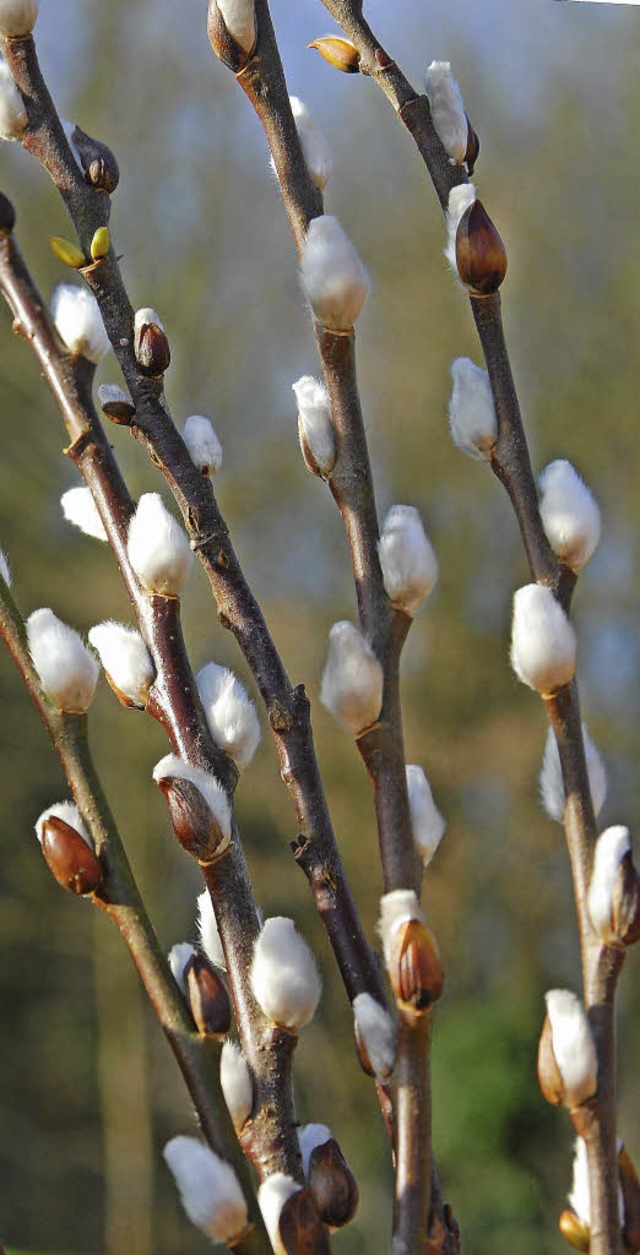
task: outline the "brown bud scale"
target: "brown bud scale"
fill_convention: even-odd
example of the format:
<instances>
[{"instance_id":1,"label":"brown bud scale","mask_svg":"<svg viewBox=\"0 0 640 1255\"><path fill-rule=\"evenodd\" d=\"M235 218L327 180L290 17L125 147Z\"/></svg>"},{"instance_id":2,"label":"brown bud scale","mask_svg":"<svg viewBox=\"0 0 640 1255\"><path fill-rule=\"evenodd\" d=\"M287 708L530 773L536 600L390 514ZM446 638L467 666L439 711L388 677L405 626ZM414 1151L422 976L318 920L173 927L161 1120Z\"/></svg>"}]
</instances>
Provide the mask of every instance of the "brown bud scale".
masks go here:
<instances>
[{"instance_id":1,"label":"brown bud scale","mask_svg":"<svg viewBox=\"0 0 640 1255\"><path fill-rule=\"evenodd\" d=\"M559 1218L559 1229L566 1242L574 1249L583 1252L589 1252L590 1246L590 1237L589 1230L572 1210L566 1209Z\"/></svg>"},{"instance_id":2,"label":"brown bud scale","mask_svg":"<svg viewBox=\"0 0 640 1255\"><path fill-rule=\"evenodd\" d=\"M228 839L222 831L219 824L196 785L192 781L179 777L163 777L156 782L166 798L175 835L182 848L201 864L205 865L214 861L228 846Z\"/></svg>"},{"instance_id":3,"label":"brown bud scale","mask_svg":"<svg viewBox=\"0 0 640 1255\"><path fill-rule=\"evenodd\" d=\"M220 1036L228 1034L231 1027L231 1008L227 991L219 974L205 955L196 953L189 959L184 972L184 978L190 1009L199 1032L207 1035Z\"/></svg>"},{"instance_id":4,"label":"brown bud scale","mask_svg":"<svg viewBox=\"0 0 640 1255\"><path fill-rule=\"evenodd\" d=\"M75 829L59 817L50 815L44 823L42 837L42 849L47 864L55 879L61 887L72 893L82 895L96 891L103 883L103 869L95 852Z\"/></svg>"},{"instance_id":5,"label":"brown bud scale","mask_svg":"<svg viewBox=\"0 0 640 1255\"><path fill-rule=\"evenodd\" d=\"M310 1190L305 1187L292 1194L285 1202L280 1213L279 1226L280 1238L288 1255L329 1255L330 1247L327 1232L319 1217Z\"/></svg>"},{"instance_id":6,"label":"brown bud scale","mask_svg":"<svg viewBox=\"0 0 640 1255\"><path fill-rule=\"evenodd\" d=\"M424 1013L441 995L444 982L444 972L435 937L421 920L410 919L398 924L392 935L390 949L390 978L394 994L399 1005L419 1014Z\"/></svg>"},{"instance_id":7,"label":"brown bud scale","mask_svg":"<svg viewBox=\"0 0 640 1255\"><path fill-rule=\"evenodd\" d=\"M479 200L475 200L462 215L456 234L456 264L459 276L463 283L469 287L474 295L486 296L495 293L503 282L507 268L506 250L497 229Z\"/></svg>"},{"instance_id":8,"label":"brown bud scale","mask_svg":"<svg viewBox=\"0 0 640 1255\"><path fill-rule=\"evenodd\" d=\"M359 1195L357 1183L335 1139L330 1139L325 1143L314 1148L309 1160L308 1183L321 1220L331 1228L341 1228L352 1220L357 1210Z\"/></svg>"}]
</instances>

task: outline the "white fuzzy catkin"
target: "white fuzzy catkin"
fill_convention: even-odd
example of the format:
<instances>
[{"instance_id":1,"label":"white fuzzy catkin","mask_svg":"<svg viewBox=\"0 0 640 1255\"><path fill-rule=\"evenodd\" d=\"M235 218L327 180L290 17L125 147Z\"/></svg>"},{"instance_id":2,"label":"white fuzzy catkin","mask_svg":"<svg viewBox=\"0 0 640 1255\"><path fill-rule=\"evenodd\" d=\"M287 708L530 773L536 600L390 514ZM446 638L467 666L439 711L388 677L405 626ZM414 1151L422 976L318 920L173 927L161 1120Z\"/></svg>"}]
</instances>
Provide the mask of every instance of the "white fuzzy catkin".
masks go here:
<instances>
[{"instance_id":1,"label":"white fuzzy catkin","mask_svg":"<svg viewBox=\"0 0 640 1255\"><path fill-rule=\"evenodd\" d=\"M324 384L312 376L306 375L297 380L292 386L297 401L299 437L305 463L309 466L308 453L322 477L328 478L334 468L336 460L336 445L329 394Z\"/></svg>"},{"instance_id":2,"label":"white fuzzy catkin","mask_svg":"<svg viewBox=\"0 0 640 1255\"><path fill-rule=\"evenodd\" d=\"M255 944L250 976L252 990L257 1001L267 1018L290 1031L297 1031L308 1023L314 1015L321 994L321 981L314 957L307 943L296 930L293 920L286 917L271 917L265 921Z\"/></svg>"},{"instance_id":3,"label":"white fuzzy catkin","mask_svg":"<svg viewBox=\"0 0 640 1255\"><path fill-rule=\"evenodd\" d=\"M550 1025L553 1054L566 1091L565 1105L569 1107L578 1106L595 1093L597 1086L597 1058L590 1026L582 1003L570 990L556 989L547 992L545 997Z\"/></svg>"},{"instance_id":4,"label":"white fuzzy catkin","mask_svg":"<svg viewBox=\"0 0 640 1255\"><path fill-rule=\"evenodd\" d=\"M438 562L434 549L426 534L418 510L408 505L394 505L388 512L382 528L378 549L385 590L392 604L409 615L414 615L421 609L436 583L438 576Z\"/></svg>"},{"instance_id":5,"label":"white fuzzy catkin","mask_svg":"<svg viewBox=\"0 0 640 1255\"><path fill-rule=\"evenodd\" d=\"M0 32L4 37L15 38L27 35L32 31L38 16L38 0L0 0Z\"/></svg>"},{"instance_id":6,"label":"white fuzzy catkin","mask_svg":"<svg viewBox=\"0 0 640 1255\"><path fill-rule=\"evenodd\" d=\"M617 941L617 937L613 925L613 897L622 860L631 849L629 829L623 826L617 825L608 828L601 833L596 843L593 868L587 900L588 912L594 929L604 941Z\"/></svg>"},{"instance_id":7,"label":"white fuzzy catkin","mask_svg":"<svg viewBox=\"0 0 640 1255\"><path fill-rule=\"evenodd\" d=\"M28 618L26 626L30 652L44 690L58 708L73 714L87 711L95 691L99 670L96 658L86 647L77 632L57 618L50 608L35 610Z\"/></svg>"},{"instance_id":8,"label":"white fuzzy catkin","mask_svg":"<svg viewBox=\"0 0 640 1255\"><path fill-rule=\"evenodd\" d=\"M180 1136L172 1139L165 1146L163 1156L176 1182L184 1209L190 1221L216 1242L231 1243L247 1227L248 1209L236 1174L232 1167L201 1142L192 1137Z\"/></svg>"},{"instance_id":9,"label":"white fuzzy catkin","mask_svg":"<svg viewBox=\"0 0 640 1255\"><path fill-rule=\"evenodd\" d=\"M341 621L333 625L329 634L328 651L322 680L320 697L323 704L347 730L358 736L373 725L378 719L382 705L383 685L383 671L380 663L357 627L349 621Z\"/></svg>"},{"instance_id":10,"label":"white fuzzy catkin","mask_svg":"<svg viewBox=\"0 0 640 1255\"><path fill-rule=\"evenodd\" d=\"M599 542L601 533L601 519L599 507L591 492L569 461L558 459L547 466L540 476L539 483L541 493L539 507L542 524L552 549L560 561L575 571L580 570L592 556Z\"/></svg>"},{"instance_id":11,"label":"white fuzzy catkin","mask_svg":"<svg viewBox=\"0 0 640 1255\"><path fill-rule=\"evenodd\" d=\"M423 769L419 765L411 764L406 766L406 774L412 834L415 847L421 858L424 867L428 866L446 830L446 822L436 806L430 785Z\"/></svg>"},{"instance_id":12,"label":"white fuzzy catkin","mask_svg":"<svg viewBox=\"0 0 640 1255\"><path fill-rule=\"evenodd\" d=\"M0 550L0 577L4 582L7 588L11 588L12 582L12 578L10 569L7 558L4 551Z\"/></svg>"},{"instance_id":13,"label":"white fuzzy catkin","mask_svg":"<svg viewBox=\"0 0 640 1255\"><path fill-rule=\"evenodd\" d=\"M139 341L141 334L147 326L154 326L158 327L160 331L164 331L164 325L157 311L151 307L142 307L134 312L134 341Z\"/></svg>"},{"instance_id":14,"label":"white fuzzy catkin","mask_svg":"<svg viewBox=\"0 0 640 1255\"><path fill-rule=\"evenodd\" d=\"M385 959L388 967L392 936L397 927L411 920L418 920L424 922L424 913L415 892L411 890L400 889L391 891L382 896L380 900L380 916L379 929L382 940Z\"/></svg>"},{"instance_id":15,"label":"white fuzzy catkin","mask_svg":"<svg viewBox=\"0 0 640 1255\"><path fill-rule=\"evenodd\" d=\"M305 1176L308 1176L310 1157L314 1150L332 1140L332 1135L328 1126L320 1123L311 1123L300 1127L298 1132L299 1142Z\"/></svg>"},{"instance_id":16,"label":"white fuzzy catkin","mask_svg":"<svg viewBox=\"0 0 640 1255\"><path fill-rule=\"evenodd\" d=\"M590 1230L591 1218L588 1159L586 1145L582 1137L577 1137L575 1145L572 1186L568 1198L569 1203L574 1213L586 1228Z\"/></svg>"},{"instance_id":17,"label":"white fuzzy catkin","mask_svg":"<svg viewBox=\"0 0 640 1255\"><path fill-rule=\"evenodd\" d=\"M209 892L206 888L197 898L198 930L202 947L206 955L214 965L226 971L226 962L216 919Z\"/></svg>"},{"instance_id":18,"label":"white fuzzy catkin","mask_svg":"<svg viewBox=\"0 0 640 1255\"><path fill-rule=\"evenodd\" d=\"M180 942L173 945L170 950L168 956L169 965L174 978L184 996L187 997L187 991L185 979L185 970L187 965L191 959L196 953L195 947L190 943L186 942Z\"/></svg>"},{"instance_id":19,"label":"white fuzzy catkin","mask_svg":"<svg viewBox=\"0 0 640 1255\"><path fill-rule=\"evenodd\" d=\"M36 822L35 829L38 840L42 845L45 823L51 817L59 818L72 827L91 849L94 849L94 844L77 806L74 802L68 800L53 804L43 811Z\"/></svg>"},{"instance_id":20,"label":"white fuzzy catkin","mask_svg":"<svg viewBox=\"0 0 640 1255\"><path fill-rule=\"evenodd\" d=\"M130 398L120 385L112 383L103 383L98 386L97 393L99 401L101 406L117 403L130 405L133 405Z\"/></svg>"},{"instance_id":21,"label":"white fuzzy catkin","mask_svg":"<svg viewBox=\"0 0 640 1255\"><path fill-rule=\"evenodd\" d=\"M253 1085L248 1066L239 1046L228 1039L223 1043L220 1059L220 1082L224 1098L235 1129L240 1132L250 1115L253 1104Z\"/></svg>"},{"instance_id":22,"label":"white fuzzy catkin","mask_svg":"<svg viewBox=\"0 0 640 1255\"><path fill-rule=\"evenodd\" d=\"M519 679L545 697L572 681L575 669L576 641L575 632L567 616L549 588L539 584L529 584L517 590L514 596L511 649L511 664Z\"/></svg>"},{"instance_id":23,"label":"white fuzzy catkin","mask_svg":"<svg viewBox=\"0 0 640 1255\"><path fill-rule=\"evenodd\" d=\"M177 597L181 591L190 569L193 556L186 533L164 504L158 493L146 493L141 496L129 526L127 549L129 560L140 581L149 592L160 595Z\"/></svg>"},{"instance_id":24,"label":"white fuzzy catkin","mask_svg":"<svg viewBox=\"0 0 640 1255\"><path fill-rule=\"evenodd\" d=\"M377 1078L385 1082L391 1075L395 1062L397 1043L396 1027L392 1018L384 1008L368 993L361 993L354 998L352 1005L356 1029Z\"/></svg>"},{"instance_id":25,"label":"white fuzzy catkin","mask_svg":"<svg viewBox=\"0 0 640 1255\"><path fill-rule=\"evenodd\" d=\"M302 1187L291 1177L282 1173L275 1173L268 1177L260 1186L258 1192L258 1201L263 1218L273 1249L274 1255L287 1255L286 1249L280 1237L279 1228L280 1215L285 1202Z\"/></svg>"},{"instance_id":26,"label":"white fuzzy catkin","mask_svg":"<svg viewBox=\"0 0 640 1255\"><path fill-rule=\"evenodd\" d=\"M11 141L21 141L27 128L28 121L26 111L22 97L14 82L6 62L0 58L0 139Z\"/></svg>"},{"instance_id":27,"label":"white fuzzy catkin","mask_svg":"<svg viewBox=\"0 0 640 1255\"><path fill-rule=\"evenodd\" d=\"M325 137L315 119L301 99L295 96L290 96L290 103L305 162L311 180L322 192L332 172L332 157Z\"/></svg>"},{"instance_id":28,"label":"white fuzzy catkin","mask_svg":"<svg viewBox=\"0 0 640 1255\"><path fill-rule=\"evenodd\" d=\"M66 491L60 499L64 517L86 535L104 542L108 539L105 528L89 488L79 486Z\"/></svg>"},{"instance_id":29,"label":"white fuzzy catkin","mask_svg":"<svg viewBox=\"0 0 640 1255\"><path fill-rule=\"evenodd\" d=\"M222 460L222 447L211 422L207 417L200 415L191 415L186 421L183 433L183 438L193 463L203 474L214 475L220 468Z\"/></svg>"},{"instance_id":30,"label":"white fuzzy catkin","mask_svg":"<svg viewBox=\"0 0 640 1255\"><path fill-rule=\"evenodd\" d=\"M488 460L498 438L498 423L488 373L465 356L454 360L451 367L453 388L449 404L449 425L453 441L464 453L477 459Z\"/></svg>"},{"instance_id":31,"label":"white fuzzy catkin","mask_svg":"<svg viewBox=\"0 0 640 1255\"><path fill-rule=\"evenodd\" d=\"M468 144L468 124L462 95L458 84L451 72L450 61L432 61L425 74L425 86L430 106L432 120L436 131L449 157L459 164L464 162Z\"/></svg>"},{"instance_id":32,"label":"white fuzzy catkin","mask_svg":"<svg viewBox=\"0 0 640 1255\"><path fill-rule=\"evenodd\" d=\"M565 796L559 752L553 730L549 729L546 739L539 781L541 800L545 811L552 820L562 824L565 804ZM607 791L607 780L606 769L600 754L583 722L582 730L587 771L594 813L597 818L604 804Z\"/></svg>"},{"instance_id":33,"label":"white fuzzy catkin","mask_svg":"<svg viewBox=\"0 0 640 1255\"><path fill-rule=\"evenodd\" d=\"M370 286L366 271L355 249L336 217L323 214L311 220L302 249L301 258L301 281L304 292L317 320L328 329L336 331L349 331L359 316L369 294Z\"/></svg>"},{"instance_id":34,"label":"white fuzzy catkin","mask_svg":"<svg viewBox=\"0 0 640 1255\"><path fill-rule=\"evenodd\" d=\"M256 710L244 687L232 671L215 663L209 663L198 672L197 685L209 727L214 740L235 762L238 767L244 768L252 759L262 736Z\"/></svg>"},{"instance_id":35,"label":"white fuzzy catkin","mask_svg":"<svg viewBox=\"0 0 640 1255\"><path fill-rule=\"evenodd\" d=\"M252 52L256 42L256 29L254 0L217 0L217 6L229 34L246 54Z\"/></svg>"},{"instance_id":36,"label":"white fuzzy catkin","mask_svg":"<svg viewBox=\"0 0 640 1255\"><path fill-rule=\"evenodd\" d=\"M447 243L445 249L445 255L454 273L458 275L456 253L456 239L458 227L465 212L478 199L474 183L465 183L452 188L449 195L446 218L447 232Z\"/></svg>"},{"instance_id":37,"label":"white fuzzy catkin","mask_svg":"<svg viewBox=\"0 0 640 1255\"><path fill-rule=\"evenodd\" d=\"M213 775L190 764L172 754L168 754L157 763L153 770L152 776L157 783L161 780L173 778L183 779L191 782L197 788L218 824L224 840L217 846L217 853L221 853L229 843L231 835L231 806L225 790Z\"/></svg>"},{"instance_id":38,"label":"white fuzzy catkin","mask_svg":"<svg viewBox=\"0 0 640 1255\"><path fill-rule=\"evenodd\" d=\"M155 677L153 662L142 637L137 630L109 619L90 628L88 636L90 643L99 655L103 667L115 685L133 705L141 708L145 707L147 695Z\"/></svg>"},{"instance_id":39,"label":"white fuzzy catkin","mask_svg":"<svg viewBox=\"0 0 640 1255\"><path fill-rule=\"evenodd\" d=\"M109 352L111 346L103 324L101 314L95 298L89 289L72 284L61 284L55 289L51 303L51 314L59 334L69 350L96 364Z\"/></svg>"}]
</instances>

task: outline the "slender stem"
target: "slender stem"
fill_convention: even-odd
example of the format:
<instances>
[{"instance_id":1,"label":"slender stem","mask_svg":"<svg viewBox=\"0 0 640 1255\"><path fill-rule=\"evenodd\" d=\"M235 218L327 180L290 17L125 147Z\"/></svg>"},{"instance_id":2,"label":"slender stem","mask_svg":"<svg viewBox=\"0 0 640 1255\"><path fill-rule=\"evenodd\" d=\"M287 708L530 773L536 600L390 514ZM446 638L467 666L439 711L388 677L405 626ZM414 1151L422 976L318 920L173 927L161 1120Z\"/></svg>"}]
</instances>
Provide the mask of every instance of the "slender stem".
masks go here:
<instances>
[{"instance_id":1,"label":"slender stem","mask_svg":"<svg viewBox=\"0 0 640 1255\"><path fill-rule=\"evenodd\" d=\"M270 1248L245 1160L240 1150L220 1087L219 1072L220 1045L197 1032L161 949L139 893L116 825L92 761L88 743L86 715L72 715L56 710L44 696L28 650L23 622L9 595L0 596L0 632L44 724L61 763L75 801L89 829L104 871L104 886L91 899L115 923L131 955L158 1020L177 1061L198 1114L204 1136L215 1151L233 1164L245 1192L254 1229L237 1248L245 1255L266 1255Z\"/></svg>"}]
</instances>

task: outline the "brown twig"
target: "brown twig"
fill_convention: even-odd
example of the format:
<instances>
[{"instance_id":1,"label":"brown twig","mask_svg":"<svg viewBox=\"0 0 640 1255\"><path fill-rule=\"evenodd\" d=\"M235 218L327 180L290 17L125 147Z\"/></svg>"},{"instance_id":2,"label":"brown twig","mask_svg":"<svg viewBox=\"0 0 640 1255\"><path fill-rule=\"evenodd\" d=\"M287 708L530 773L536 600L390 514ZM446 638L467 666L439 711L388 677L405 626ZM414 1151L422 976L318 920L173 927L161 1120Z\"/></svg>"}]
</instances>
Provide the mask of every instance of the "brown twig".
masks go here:
<instances>
[{"instance_id":1,"label":"brown twig","mask_svg":"<svg viewBox=\"0 0 640 1255\"><path fill-rule=\"evenodd\" d=\"M23 622L10 596L0 594L0 632L54 746L75 801L89 829L104 872L104 885L90 898L115 923L131 955L158 1020L179 1065L197 1113L204 1136L214 1151L233 1164L242 1184L254 1228L236 1248L245 1255L264 1255L271 1250L246 1164L233 1129L220 1086L219 1073L220 1044L198 1033L175 983L144 906L114 820L95 771L88 744L86 715L72 715L56 710L44 695L29 653Z\"/></svg>"}]
</instances>

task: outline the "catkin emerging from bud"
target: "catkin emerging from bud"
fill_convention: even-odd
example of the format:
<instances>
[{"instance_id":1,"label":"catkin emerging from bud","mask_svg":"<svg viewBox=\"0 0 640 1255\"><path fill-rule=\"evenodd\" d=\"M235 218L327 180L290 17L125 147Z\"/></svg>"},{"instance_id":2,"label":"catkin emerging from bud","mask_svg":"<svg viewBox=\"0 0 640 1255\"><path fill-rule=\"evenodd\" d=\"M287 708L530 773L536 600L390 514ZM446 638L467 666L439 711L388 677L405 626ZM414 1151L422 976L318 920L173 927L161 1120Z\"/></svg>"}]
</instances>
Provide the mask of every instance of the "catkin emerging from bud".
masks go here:
<instances>
[{"instance_id":1,"label":"catkin emerging from bud","mask_svg":"<svg viewBox=\"0 0 640 1255\"><path fill-rule=\"evenodd\" d=\"M425 74L425 85L435 129L449 157L459 164L464 163L467 152L469 125L460 88L451 71L450 63L446 61L432 61Z\"/></svg>"},{"instance_id":2,"label":"catkin emerging from bud","mask_svg":"<svg viewBox=\"0 0 640 1255\"><path fill-rule=\"evenodd\" d=\"M422 860L424 868L428 866L446 830L446 823L435 804L429 782L421 766L411 764L406 766L406 773L412 833L414 844Z\"/></svg>"},{"instance_id":3,"label":"catkin emerging from bud","mask_svg":"<svg viewBox=\"0 0 640 1255\"><path fill-rule=\"evenodd\" d=\"M28 125L27 114L22 97L14 82L6 62L0 58L0 139L12 141L21 141Z\"/></svg>"},{"instance_id":4,"label":"catkin emerging from bud","mask_svg":"<svg viewBox=\"0 0 640 1255\"><path fill-rule=\"evenodd\" d=\"M241 768L247 766L253 758L261 737L260 726L255 708L242 684L231 670L211 662L201 669L197 677L197 685L213 739L235 762Z\"/></svg>"},{"instance_id":5,"label":"catkin emerging from bud","mask_svg":"<svg viewBox=\"0 0 640 1255\"><path fill-rule=\"evenodd\" d=\"M193 555L185 532L166 508L159 493L142 494L130 523L128 536L127 551L132 568L145 588L151 593L164 596L178 597L191 567Z\"/></svg>"},{"instance_id":6,"label":"catkin emerging from bud","mask_svg":"<svg viewBox=\"0 0 640 1255\"><path fill-rule=\"evenodd\" d=\"M311 180L322 192L331 174L332 168L332 157L326 140L317 122L302 100L295 96L290 96L290 103L305 162Z\"/></svg>"},{"instance_id":7,"label":"catkin emerging from bud","mask_svg":"<svg viewBox=\"0 0 640 1255\"><path fill-rule=\"evenodd\" d=\"M310 376L303 376L292 386L298 405L298 424L300 444L305 464L311 472L325 479L331 475L336 461L336 445L329 394L324 384Z\"/></svg>"},{"instance_id":8,"label":"catkin emerging from bud","mask_svg":"<svg viewBox=\"0 0 640 1255\"><path fill-rule=\"evenodd\" d=\"M110 344L95 297L87 288L82 288L72 284L62 284L57 287L52 297L51 312L56 327L62 339L71 352L84 357L96 365L110 350Z\"/></svg>"},{"instance_id":9,"label":"catkin emerging from bud","mask_svg":"<svg viewBox=\"0 0 640 1255\"><path fill-rule=\"evenodd\" d=\"M547 1100L557 1104L561 1103L572 1109L582 1104L596 1092L598 1067L595 1047L589 1023L583 1005L571 991L561 989L549 991L546 995L547 1015L541 1036L538 1058L538 1075L542 1091Z\"/></svg>"},{"instance_id":10,"label":"catkin emerging from bud","mask_svg":"<svg viewBox=\"0 0 640 1255\"><path fill-rule=\"evenodd\" d=\"M557 460L548 465L541 475L539 480L541 492L539 507L543 527L553 551L560 560L575 571L580 570L592 556L599 542L601 531L600 511L597 502L569 461Z\"/></svg>"},{"instance_id":11,"label":"catkin emerging from bud","mask_svg":"<svg viewBox=\"0 0 640 1255\"><path fill-rule=\"evenodd\" d=\"M560 758L556 740L553 730L549 729L546 740L539 782L540 792L543 807L550 818L559 823L563 822L565 795ZM605 802L607 791L607 779L606 770L601 756L584 723L582 729L588 777L594 813L597 818Z\"/></svg>"},{"instance_id":12,"label":"catkin emerging from bud","mask_svg":"<svg viewBox=\"0 0 640 1255\"><path fill-rule=\"evenodd\" d=\"M156 674L151 657L142 637L138 631L125 625L110 620L94 626L88 634L90 642L100 657L107 679L123 704L139 708L145 708L148 693Z\"/></svg>"},{"instance_id":13,"label":"catkin emerging from bud","mask_svg":"<svg viewBox=\"0 0 640 1255\"><path fill-rule=\"evenodd\" d=\"M201 1142L191 1137L179 1136L167 1143L163 1152L165 1160L177 1184L185 1212L192 1223L217 1242L233 1244L246 1227L248 1218L247 1206L237 1177L232 1167Z\"/></svg>"},{"instance_id":14,"label":"catkin emerging from bud","mask_svg":"<svg viewBox=\"0 0 640 1255\"><path fill-rule=\"evenodd\" d=\"M9 38L17 38L29 35L35 24L38 14L38 0L0 0L0 34Z\"/></svg>"},{"instance_id":15,"label":"catkin emerging from bud","mask_svg":"<svg viewBox=\"0 0 640 1255\"><path fill-rule=\"evenodd\" d=\"M451 436L457 447L470 456L485 460L489 459L498 439L498 424L492 392L487 371L475 365L468 357L454 359L451 368L453 387L449 405L449 421Z\"/></svg>"},{"instance_id":16,"label":"catkin emerging from bud","mask_svg":"<svg viewBox=\"0 0 640 1255\"><path fill-rule=\"evenodd\" d=\"M226 1040L222 1048L220 1062L220 1081L225 1101L236 1131L240 1132L250 1115L253 1104L253 1085L248 1066L240 1048L230 1040Z\"/></svg>"},{"instance_id":17,"label":"catkin emerging from bud","mask_svg":"<svg viewBox=\"0 0 640 1255\"><path fill-rule=\"evenodd\" d=\"M409 615L414 615L421 609L436 583L438 575L438 561L432 546L426 534L417 509L404 505L395 505L389 511L384 522L378 547L385 591L393 605Z\"/></svg>"},{"instance_id":18,"label":"catkin emerging from bud","mask_svg":"<svg viewBox=\"0 0 640 1255\"><path fill-rule=\"evenodd\" d=\"M618 825L609 828L601 833L596 844L593 868L587 902L589 915L594 929L603 941L614 944L627 941L627 932L631 930L631 937L635 940L638 933L638 878L632 862L630 837L628 828Z\"/></svg>"},{"instance_id":19,"label":"catkin emerging from bud","mask_svg":"<svg viewBox=\"0 0 640 1255\"><path fill-rule=\"evenodd\" d=\"M106 531L90 490L88 487L77 487L69 490L62 495L61 502L64 517L85 534L104 542L108 539Z\"/></svg>"},{"instance_id":20,"label":"catkin emerging from bud","mask_svg":"<svg viewBox=\"0 0 640 1255\"><path fill-rule=\"evenodd\" d=\"M230 843L232 822L230 802L221 784L209 773L191 765L173 754L169 754L162 758L155 766L152 774L155 781L166 795L171 809L170 785L173 780L183 780L193 784L204 801L218 831L215 852L220 855ZM176 834L183 846L188 845L187 834L177 830ZM176 821L181 815L172 813L172 820L177 828Z\"/></svg>"},{"instance_id":21,"label":"catkin emerging from bud","mask_svg":"<svg viewBox=\"0 0 640 1255\"><path fill-rule=\"evenodd\" d=\"M370 286L366 271L357 253L336 217L323 214L310 222L301 257L301 281L304 292L317 320L329 330L347 332L351 330L361 311L369 294Z\"/></svg>"},{"instance_id":22,"label":"catkin emerging from bud","mask_svg":"<svg viewBox=\"0 0 640 1255\"><path fill-rule=\"evenodd\" d=\"M296 930L293 920L285 917L273 917L266 920L256 941L250 976L253 993L264 1014L277 1025L296 1032L313 1018L321 994L321 982L313 955L308 945Z\"/></svg>"},{"instance_id":23,"label":"catkin emerging from bud","mask_svg":"<svg viewBox=\"0 0 640 1255\"><path fill-rule=\"evenodd\" d=\"M371 1071L382 1081L387 1081L393 1070L396 1055L397 1041L397 1031L393 1020L386 1010L368 993L363 993L356 996L353 1001L354 1027L362 1065L367 1071Z\"/></svg>"},{"instance_id":24,"label":"catkin emerging from bud","mask_svg":"<svg viewBox=\"0 0 640 1255\"><path fill-rule=\"evenodd\" d=\"M87 710L93 698L99 672L98 664L93 654L86 648L77 632L57 618L49 608L43 608L33 612L27 621L26 626L30 652L44 690L58 709L71 713L81 713Z\"/></svg>"},{"instance_id":25,"label":"catkin emerging from bud","mask_svg":"<svg viewBox=\"0 0 640 1255\"><path fill-rule=\"evenodd\" d=\"M321 688L321 701L344 727L358 737L371 727L378 719L382 705L383 687L383 673L381 665L357 627L348 621L340 621L332 626L329 636L329 646Z\"/></svg>"},{"instance_id":26,"label":"catkin emerging from bud","mask_svg":"<svg viewBox=\"0 0 640 1255\"><path fill-rule=\"evenodd\" d=\"M209 419L200 415L193 415L186 419L183 436L188 451L195 466L205 475L215 475L220 468L222 460L222 448L214 429Z\"/></svg>"},{"instance_id":27,"label":"catkin emerging from bud","mask_svg":"<svg viewBox=\"0 0 640 1255\"><path fill-rule=\"evenodd\" d=\"M511 653L511 664L519 679L544 696L549 696L572 680L575 669L576 641L575 632L564 611L548 587L531 583L517 590L514 596Z\"/></svg>"}]
</instances>

